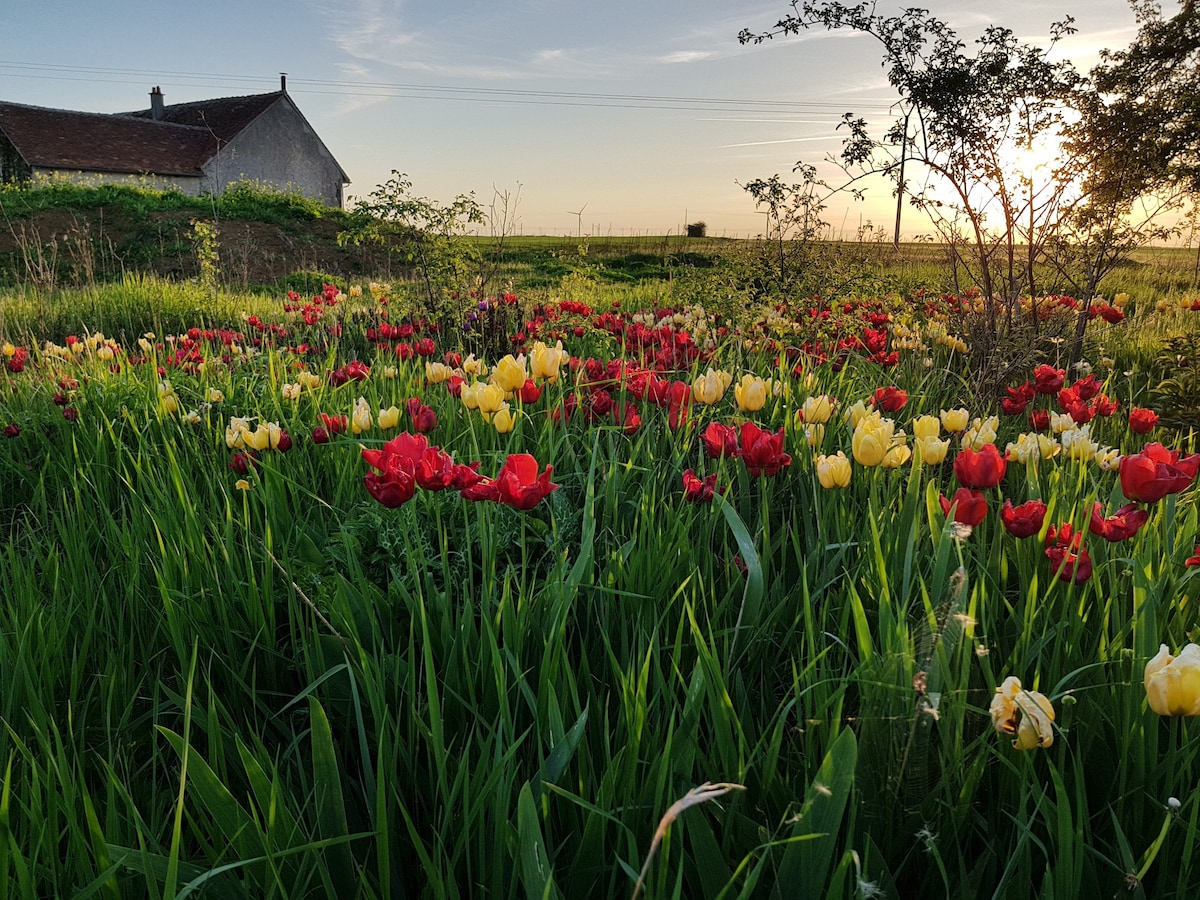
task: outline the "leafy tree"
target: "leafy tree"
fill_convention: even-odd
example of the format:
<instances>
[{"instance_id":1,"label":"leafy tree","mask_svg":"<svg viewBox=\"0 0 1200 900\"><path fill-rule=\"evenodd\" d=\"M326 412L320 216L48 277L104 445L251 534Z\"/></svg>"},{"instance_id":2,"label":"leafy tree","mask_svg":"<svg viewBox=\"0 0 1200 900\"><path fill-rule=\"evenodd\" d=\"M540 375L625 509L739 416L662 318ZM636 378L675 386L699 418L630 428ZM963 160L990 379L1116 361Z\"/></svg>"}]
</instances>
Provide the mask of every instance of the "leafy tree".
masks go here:
<instances>
[{"instance_id":1,"label":"leafy tree","mask_svg":"<svg viewBox=\"0 0 1200 900\"><path fill-rule=\"evenodd\" d=\"M485 222L484 210L472 194L460 194L448 205L412 194L412 180L394 169L389 180L355 203L350 212L347 228L338 234L339 243L359 246L369 244L380 246L414 270L423 291L427 314L438 321L444 318L446 298L455 293L465 297L473 286L472 281L479 270L479 254L475 245L462 239L471 225Z\"/></svg>"},{"instance_id":2,"label":"leafy tree","mask_svg":"<svg viewBox=\"0 0 1200 900\"><path fill-rule=\"evenodd\" d=\"M986 296L1014 297L1025 289L1035 292L1033 263L1064 194L1061 189L1034 189L1031 174L1014 170L1014 150L1033 147L1058 135L1084 79L1068 62L1049 60L1049 49L1072 30L1069 19L1051 26L1051 47L1044 49L1018 41L1010 29L990 26L977 41L973 55L950 25L920 9L909 9L896 16L877 15L871 3L807 2L792 0L792 12L763 34L742 30L740 41L756 43L815 27L854 30L873 37L881 46L889 81L899 94L896 118L882 136L869 133L867 120L847 112L841 124L848 132L838 161L849 177L848 188L872 173L890 177L915 206L924 211L950 246L968 246L971 252L963 261ZM905 164L920 165L934 179L905 177ZM926 183L926 188L910 192L911 183Z\"/></svg>"},{"instance_id":3,"label":"leafy tree","mask_svg":"<svg viewBox=\"0 0 1200 900\"><path fill-rule=\"evenodd\" d=\"M801 180L788 185L778 173L767 179L756 179L741 185L754 199L756 207L766 215L766 224L758 257L760 265L760 280L784 295L792 288L810 246L828 225L821 218L829 192L827 185L816 177L816 168L799 162L793 171Z\"/></svg>"}]
</instances>

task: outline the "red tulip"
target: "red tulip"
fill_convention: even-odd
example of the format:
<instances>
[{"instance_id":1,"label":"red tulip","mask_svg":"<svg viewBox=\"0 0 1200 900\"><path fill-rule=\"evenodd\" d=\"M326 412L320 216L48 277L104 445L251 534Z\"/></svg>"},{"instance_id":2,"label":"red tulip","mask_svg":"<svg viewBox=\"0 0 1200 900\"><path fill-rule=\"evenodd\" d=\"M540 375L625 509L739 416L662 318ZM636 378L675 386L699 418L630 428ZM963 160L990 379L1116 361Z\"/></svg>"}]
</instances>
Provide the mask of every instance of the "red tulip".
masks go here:
<instances>
[{"instance_id":1,"label":"red tulip","mask_svg":"<svg viewBox=\"0 0 1200 900\"><path fill-rule=\"evenodd\" d=\"M319 417L324 427L330 435L345 433L349 427L349 417L345 415L340 415L332 416L322 412Z\"/></svg>"},{"instance_id":2,"label":"red tulip","mask_svg":"<svg viewBox=\"0 0 1200 900\"><path fill-rule=\"evenodd\" d=\"M549 481L554 468L548 464L544 472L538 474L538 463L531 454L511 454L507 459L495 478L497 500L501 503L518 509L527 510L532 509L544 498L560 486Z\"/></svg>"},{"instance_id":3,"label":"red tulip","mask_svg":"<svg viewBox=\"0 0 1200 900\"><path fill-rule=\"evenodd\" d=\"M738 431L733 427L712 421L701 435L701 439L707 455L711 458L719 458L723 456L733 459L740 455L738 444L739 438Z\"/></svg>"},{"instance_id":4,"label":"red tulip","mask_svg":"<svg viewBox=\"0 0 1200 900\"><path fill-rule=\"evenodd\" d=\"M1132 407L1129 412L1129 426L1130 430L1137 434L1147 434L1157 425L1159 416L1151 409L1136 407Z\"/></svg>"},{"instance_id":5,"label":"red tulip","mask_svg":"<svg viewBox=\"0 0 1200 900\"><path fill-rule=\"evenodd\" d=\"M955 459L953 464L955 475L964 487L976 490L988 489L997 486L1004 477L1007 461L994 444L985 444L979 452L967 447L962 449Z\"/></svg>"},{"instance_id":6,"label":"red tulip","mask_svg":"<svg viewBox=\"0 0 1200 900\"><path fill-rule=\"evenodd\" d=\"M1038 394L1055 394L1061 389L1065 381L1065 370L1057 369L1045 364L1036 367L1033 372L1034 385Z\"/></svg>"},{"instance_id":7,"label":"red tulip","mask_svg":"<svg viewBox=\"0 0 1200 900\"><path fill-rule=\"evenodd\" d=\"M1010 499L1006 499L1000 516L1004 528L1016 538L1021 539L1036 535L1042 528L1047 508L1046 503L1040 499L1032 500L1015 507Z\"/></svg>"},{"instance_id":8,"label":"red tulip","mask_svg":"<svg viewBox=\"0 0 1200 900\"><path fill-rule=\"evenodd\" d=\"M945 515L949 516L952 508L954 510L954 522L974 527L982 523L986 517L988 509L986 497L980 492L963 487L957 490L952 498L948 499L944 496L940 496L940 505Z\"/></svg>"},{"instance_id":9,"label":"red tulip","mask_svg":"<svg viewBox=\"0 0 1200 900\"><path fill-rule=\"evenodd\" d=\"M1200 543L1198 543L1193 552L1194 555L1185 560L1185 567L1200 567Z\"/></svg>"},{"instance_id":10,"label":"red tulip","mask_svg":"<svg viewBox=\"0 0 1200 900\"><path fill-rule=\"evenodd\" d=\"M1035 431L1047 431L1050 427L1050 415L1048 410L1035 410L1029 413L1028 420L1031 429Z\"/></svg>"},{"instance_id":11,"label":"red tulip","mask_svg":"<svg viewBox=\"0 0 1200 900\"><path fill-rule=\"evenodd\" d=\"M753 422L747 421L741 427L741 455L750 474L756 476L774 476L784 467L790 465L792 460L790 455L784 452L784 430L782 426L775 434L762 429Z\"/></svg>"},{"instance_id":12,"label":"red tulip","mask_svg":"<svg viewBox=\"0 0 1200 900\"><path fill-rule=\"evenodd\" d=\"M6 438L16 438L21 432L20 426L15 423L10 423L4 427L3 433Z\"/></svg>"},{"instance_id":13,"label":"red tulip","mask_svg":"<svg viewBox=\"0 0 1200 900\"><path fill-rule=\"evenodd\" d=\"M903 390L894 386L880 388L875 391L872 398L874 405L886 412L894 412L903 408L907 404L908 394Z\"/></svg>"},{"instance_id":14,"label":"red tulip","mask_svg":"<svg viewBox=\"0 0 1200 900\"><path fill-rule=\"evenodd\" d=\"M688 469L682 475L685 499L690 502L707 503L713 501L716 485L716 473L712 473L702 479L695 475L694 470Z\"/></svg>"},{"instance_id":15,"label":"red tulip","mask_svg":"<svg viewBox=\"0 0 1200 900\"><path fill-rule=\"evenodd\" d=\"M448 488L453 484L455 465L452 457L439 447L428 447L423 453L415 469L415 478L418 486L425 490L438 491Z\"/></svg>"},{"instance_id":16,"label":"red tulip","mask_svg":"<svg viewBox=\"0 0 1200 900\"><path fill-rule=\"evenodd\" d=\"M1121 457L1119 465L1119 474L1122 491L1129 500L1151 503L1159 501L1167 495L1181 492L1191 484L1200 466L1200 454L1193 454L1181 459L1177 451L1169 451L1160 443L1150 443L1145 445L1140 453Z\"/></svg>"},{"instance_id":17,"label":"red tulip","mask_svg":"<svg viewBox=\"0 0 1200 900\"><path fill-rule=\"evenodd\" d=\"M327 429L321 426L317 426L312 430L311 435L312 441L317 444L324 444L330 442L330 435Z\"/></svg>"},{"instance_id":18,"label":"red tulip","mask_svg":"<svg viewBox=\"0 0 1200 900\"><path fill-rule=\"evenodd\" d=\"M522 403L527 404L531 404L537 402L540 398L543 389L537 386L532 379L527 379L524 385L519 389L518 394Z\"/></svg>"},{"instance_id":19,"label":"red tulip","mask_svg":"<svg viewBox=\"0 0 1200 900\"><path fill-rule=\"evenodd\" d=\"M1090 578L1093 568L1088 551L1082 545L1083 532L1075 532L1071 523L1065 523L1058 529L1051 527L1047 534L1045 554L1052 564L1060 580L1081 584Z\"/></svg>"},{"instance_id":20,"label":"red tulip","mask_svg":"<svg viewBox=\"0 0 1200 900\"><path fill-rule=\"evenodd\" d=\"M1115 514L1107 519L1103 517L1103 505L1099 502L1095 502L1088 525L1091 533L1104 538L1110 542L1118 542L1133 536L1145 524L1149 517L1148 511L1138 509L1136 503L1130 503L1119 508Z\"/></svg>"}]
</instances>

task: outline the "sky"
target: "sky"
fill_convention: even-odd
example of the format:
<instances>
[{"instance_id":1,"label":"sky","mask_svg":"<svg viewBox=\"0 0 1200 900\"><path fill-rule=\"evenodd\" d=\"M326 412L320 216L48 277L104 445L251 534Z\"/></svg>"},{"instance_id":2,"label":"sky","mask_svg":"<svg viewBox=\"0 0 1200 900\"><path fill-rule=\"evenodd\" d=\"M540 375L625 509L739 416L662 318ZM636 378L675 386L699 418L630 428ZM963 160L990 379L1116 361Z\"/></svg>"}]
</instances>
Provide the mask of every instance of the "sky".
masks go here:
<instances>
[{"instance_id":1,"label":"sky","mask_svg":"<svg viewBox=\"0 0 1200 900\"><path fill-rule=\"evenodd\" d=\"M4 10L6 39L0 52L0 100L101 113L148 108L150 87L161 86L167 103L276 91L285 71L289 93L351 179L349 197L363 197L397 170L411 177L414 193L444 202L471 191L486 208L506 194L517 234L676 234L689 222L704 221L710 235L751 236L763 230L763 217L740 184L778 173L787 178L798 161L815 164L832 180L838 172L821 161L841 148L836 125L846 111L883 124L895 99L873 39L848 33L816 31L755 46L738 44L739 30L765 31L791 10L787 2L753 0L323 0L208 0L204 5L164 0L40 0ZM971 42L990 24L1009 27L1023 40L1045 46L1051 22L1073 15L1078 32L1061 45L1061 55L1086 71L1102 48L1123 49L1137 33L1133 12L1122 0L924 0L923 5ZM868 222L891 236L895 203L887 183L872 184L863 203L836 196L824 215L837 235L850 239ZM912 3L879 0L877 12L893 15ZM930 230L911 221L902 236Z\"/></svg>"}]
</instances>

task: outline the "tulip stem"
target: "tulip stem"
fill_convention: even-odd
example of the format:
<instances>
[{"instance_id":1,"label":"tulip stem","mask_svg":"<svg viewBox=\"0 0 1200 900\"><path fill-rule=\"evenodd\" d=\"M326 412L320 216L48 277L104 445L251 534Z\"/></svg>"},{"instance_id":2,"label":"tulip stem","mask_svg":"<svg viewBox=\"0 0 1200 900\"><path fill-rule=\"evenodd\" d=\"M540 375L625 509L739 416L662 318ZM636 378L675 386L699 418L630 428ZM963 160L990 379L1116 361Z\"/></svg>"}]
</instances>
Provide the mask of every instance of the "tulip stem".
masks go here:
<instances>
[{"instance_id":1,"label":"tulip stem","mask_svg":"<svg viewBox=\"0 0 1200 900\"><path fill-rule=\"evenodd\" d=\"M1143 864L1139 870L1133 877L1139 883L1145 878L1164 842L1170 826L1173 816L1170 810L1165 817L1159 833L1146 852Z\"/></svg>"}]
</instances>

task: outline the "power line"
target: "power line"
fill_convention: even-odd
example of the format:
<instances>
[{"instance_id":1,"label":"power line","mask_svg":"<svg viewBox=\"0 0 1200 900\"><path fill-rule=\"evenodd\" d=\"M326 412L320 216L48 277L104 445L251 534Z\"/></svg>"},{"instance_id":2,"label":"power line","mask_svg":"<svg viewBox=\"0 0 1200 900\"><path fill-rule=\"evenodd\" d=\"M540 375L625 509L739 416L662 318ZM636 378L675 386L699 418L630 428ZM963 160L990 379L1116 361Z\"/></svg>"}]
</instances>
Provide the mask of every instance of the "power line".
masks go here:
<instances>
[{"instance_id":1,"label":"power line","mask_svg":"<svg viewBox=\"0 0 1200 900\"><path fill-rule=\"evenodd\" d=\"M384 99L450 100L479 103L499 103L634 109L658 109L706 112L745 112L763 114L825 113L842 112L852 105L856 111L888 111L891 105L878 102L843 104L831 101L797 100L793 101L746 98L700 97L482 87L458 87L446 85L377 81L361 81L293 78L289 87L300 87L299 93L337 95ZM0 69L16 70L15 77L114 83L140 83L142 79L178 78L206 87L235 85L230 89L242 89L244 83L258 84L265 80L261 76L200 72L179 72L50 64L0 60ZM58 75L33 73L63 73Z\"/></svg>"}]
</instances>

